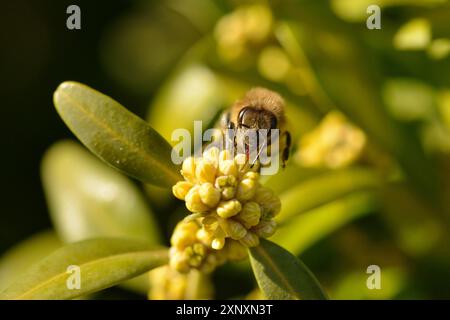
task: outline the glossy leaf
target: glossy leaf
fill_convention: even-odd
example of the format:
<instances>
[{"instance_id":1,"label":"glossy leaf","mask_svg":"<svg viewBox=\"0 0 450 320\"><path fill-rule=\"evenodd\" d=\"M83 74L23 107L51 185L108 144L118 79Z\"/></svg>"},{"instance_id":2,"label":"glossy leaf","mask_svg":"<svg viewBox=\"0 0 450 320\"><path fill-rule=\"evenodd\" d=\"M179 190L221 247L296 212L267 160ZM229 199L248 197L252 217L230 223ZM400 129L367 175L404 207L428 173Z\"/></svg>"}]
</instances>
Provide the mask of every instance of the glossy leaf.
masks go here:
<instances>
[{"instance_id":1,"label":"glossy leaf","mask_svg":"<svg viewBox=\"0 0 450 320\"><path fill-rule=\"evenodd\" d=\"M53 231L43 231L32 236L20 242L3 254L0 260L0 290L4 289L32 264L40 260L62 246L62 242Z\"/></svg>"},{"instance_id":2,"label":"glossy leaf","mask_svg":"<svg viewBox=\"0 0 450 320\"><path fill-rule=\"evenodd\" d=\"M299 183L281 194L282 207L282 211L277 217L278 222L283 223L291 218L330 202L354 191L363 190L374 189L381 186L381 180L375 171L369 169L359 168L351 168L345 169L335 170L316 175Z\"/></svg>"},{"instance_id":3,"label":"glossy leaf","mask_svg":"<svg viewBox=\"0 0 450 320\"><path fill-rule=\"evenodd\" d=\"M333 201L299 215L287 223L281 225L271 240L295 254L299 254L309 247L317 241L324 238L341 227L357 218L374 211L378 202L377 198L372 191L359 191Z\"/></svg>"},{"instance_id":4,"label":"glossy leaf","mask_svg":"<svg viewBox=\"0 0 450 320\"><path fill-rule=\"evenodd\" d=\"M82 142L95 154L103 160L121 171L146 183L169 187L181 179L178 169L171 160L171 149L169 144L152 128L146 122L127 110L117 102L109 97L85 85L74 82L64 82L56 90L54 96L54 103L58 112L67 125Z\"/></svg>"},{"instance_id":5,"label":"glossy leaf","mask_svg":"<svg viewBox=\"0 0 450 320\"><path fill-rule=\"evenodd\" d=\"M299 299L310 300L318 300L327 299L326 295L315 277L307 267L297 258L281 247L267 240L262 239L259 246L250 249L250 259L255 276L259 286L266 298L274 300L295 300Z\"/></svg>"},{"instance_id":6,"label":"glossy leaf","mask_svg":"<svg viewBox=\"0 0 450 320\"><path fill-rule=\"evenodd\" d=\"M136 238L145 240L152 244L159 244L161 240L160 234L152 214L140 192L126 177L104 164L79 145L71 141L64 141L56 144L49 149L45 155L42 165L42 177L53 223L61 238L66 242L73 242L95 237L119 237Z\"/></svg>"},{"instance_id":7,"label":"glossy leaf","mask_svg":"<svg viewBox=\"0 0 450 320\"><path fill-rule=\"evenodd\" d=\"M151 269L167 263L168 259L168 253L166 249L155 249L144 242L126 239L114 238L104 238L87 240L65 246L32 266L15 282L4 291L0 293L0 299L70 299L110 287L124 280L134 277ZM67 283L72 274L67 272L69 266L80 266L80 289L69 289Z\"/></svg>"}]
</instances>

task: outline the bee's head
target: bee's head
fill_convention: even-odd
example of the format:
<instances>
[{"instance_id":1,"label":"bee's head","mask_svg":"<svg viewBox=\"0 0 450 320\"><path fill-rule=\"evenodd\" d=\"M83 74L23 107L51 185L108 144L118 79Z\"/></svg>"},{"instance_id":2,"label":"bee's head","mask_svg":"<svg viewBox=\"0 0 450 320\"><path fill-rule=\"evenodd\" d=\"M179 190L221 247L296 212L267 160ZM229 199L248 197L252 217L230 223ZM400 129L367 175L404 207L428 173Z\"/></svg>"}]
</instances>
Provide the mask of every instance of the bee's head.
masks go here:
<instances>
[{"instance_id":1,"label":"bee's head","mask_svg":"<svg viewBox=\"0 0 450 320\"><path fill-rule=\"evenodd\" d=\"M257 130L262 129L276 129L278 125L278 121L276 116L271 112L267 110L263 109L257 109L251 106L246 106L239 111L237 125L238 129L253 129Z\"/></svg>"},{"instance_id":2,"label":"bee's head","mask_svg":"<svg viewBox=\"0 0 450 320\"><path fill-rule=\"evenodd\" d=\"M249 90L243 98L235 103L232 108L231 119L235 124L237 128L247 129L249 128L258 130L259 129L275 129L284 123L284 101L277 93L263 88L254 88Z\"/></svg>"},{"instance_id":3,"label":"bee's head","mask_svg":"<svg viewBox=\"0 0 450 320\"><path fill-rule=\"evenodd\" d=\"M270 111L263 109L257 109L251 106L248 106L241 109L238 115L237 124L237 130L236 135L238 146L243 146L245 153L249 158L250 154L257 155L253 162L258 158L260 153L263 149L271 144L271 129L277 129L278 121L275 115Z\"/></svg>"},{"instance_id":4,"label":"bee's head","mask_svg":"<svg viewBox=\"0 0 450 320\"><path fill-rule=\"evenodd\" d=\"M236 131L235 141L239 149L240 146L244 147L247 155L254 152L258 155L272 144L272 137L273 129L277 129L282 126L285 120L284 115L284 101L277 93L263 88L253 88L246 94L242 100L238 101L233 105L231 115L232 122Z\"/></svg>"}]
</instances>

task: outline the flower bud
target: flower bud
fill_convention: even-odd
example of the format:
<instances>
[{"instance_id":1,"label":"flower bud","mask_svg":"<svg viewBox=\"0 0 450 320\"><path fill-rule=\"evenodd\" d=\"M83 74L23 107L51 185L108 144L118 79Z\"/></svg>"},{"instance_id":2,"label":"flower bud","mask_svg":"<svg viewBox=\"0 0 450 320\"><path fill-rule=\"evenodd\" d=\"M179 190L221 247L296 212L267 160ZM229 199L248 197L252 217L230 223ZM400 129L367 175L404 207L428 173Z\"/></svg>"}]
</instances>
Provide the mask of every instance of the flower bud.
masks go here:
<instances>
[{"instance_id":1,"label":"flower bud","mask_svg":"<svg viewBox=\"0 0 450 320\"><path fill-rule=\"evenodd\" d=\"M190 266L196 268L200 266L201 265L203 260L201 256L195 255L191 257L188 262Z\"/></svg>"},{"instance_id":2,"label":"flower bud","mask_svg":"<svg viewBox=\"0 0 450 320\"><path fill-rule=\"evenodd\" d=\"M217 263L215 259L214 255L209 255L207 260L204 262L200 268L200 271L203 273L207 274L212 272L213 271L214 271L218 264Z\"/></svg>"},{"instance_id":3,"label":"flower bud","mask_svg":"<svg viewBox=\"0 0 450 320\"><path fill-rule=\"evenodd\" d=\"M220 202L217 208L217 213L220 217L225 218L229 218L235 215L240 211L242 207L240 202L236 200L230 200L228 201L224 201Z\"/></svg>"},{"instance_id":4,"label":"flower bud","mask_svg":"<svg viewBox=\"0 0 450 320\"><path fill-rule=\"evenodd\" d=\"M216 238L226 237L226 233L220 225L215 231L214 234Z\"/></svg>"},{"instance_id":5,"label":"flower bud","mask_svg":"<svg viewBox=\"0 0 450 320\"><path fill-rule=\"evenodd\" d=\"M252 227L252 231L256 233L259 237L265 238L269 238L271 236L275 233L277 224L276 224L275 220L263 220L257 225L253 228Z\"/></svg>"},{"instance_id":6,"label":"flower bud","mask_svg":"<svg viewBox=\"0 0 450 320\"><path fill-rule=\"evenodd\" d=\"M220 250L224 247L225 243L225 238L215 238L212 242L211 247L216 250Z\"/></svg>"},{"instance_id":7,"label":"flower bud","mask_svg":"<svg viewBox=\"0 0 450 320\"><path fill-rule=\"evenodd\" d=\"M203 159L202 158L196 166L195 175L199 182L209 182L213 183L215 182L216 174L216 166L211 162L207 160Z\"/></svg>"},{"instance_id":8,"label":"flower bud","mask_svg":"<svg viewBox=\"0 0 450 320\"><path fill-rule=\"evenodd\" d=\"M275 217L281 210L281 203L280 199L276 196L274 195L270 201L266 203L265 202L262 206L264 213L264 217L265 219L269 219Z\"/></svg>"},{"instance_id":9,"label":"flower bud","mask_svg":"<svg viewBox=\"0 0 450 320\"><path fill-rule=\"evenodd\" d=\"M215 215L210 215L203 218L201 222L205 230L209 232L214 232L217 228L219 225L218 221Z\"/></svg>"},{"instance_id":10,"label":"flower bud","mask_svg":"<svg viewBox=\"0 0 450 320\"><path fill-rule=\"evenodd\" d=\"M254 247L259 245L259 237L254 233L249 231L244 237L240 239L240 243L247 247Z\"/></svg>"},{"instance_id":11,"label":"flower bud","mask_svg":"<svg viewBox=\"0 0 450 320\"><path fill-rule=\"evenodd\" d=\"M225 233L231 238L235 240L238 240L244 237L247 233L247 229L239 222L232 219L223 219L221 222L221 226Z\"/></svg>"},{"instance_id":12,"label":"flower bud","mask_svg":"<svg viewBox=\"0 0 450 320\"><path fill-rule=\"evenodd\" d=\"M247 252L247 248L238 241L234 240L227 240L226 247L225 245L225 250L227 255L227 259L231 261L237 261L242 260L246 258L248 254Z\"/></svg>"},{"instance_id":13,"label":"flower bud","mask_svg":"<svg viewBox=\"0 0 450 320\"><path fill-rule=\"evenodd\" d=\"M171 238L171 244L175 247L179 248L183 248L192 244L195 240L195 234L193 235L192 233L183 231L182 232L174 233Z\"/></svg>"},{"instance_id":14,"label":"flower bud","mask_svg":"<svg viewBox=\"0 0 450 320\"><path fill-rule=\"evenodd\" d=\"M202 202L209 207L214 207L219 203L221 195L220 191L214 187L212 183L206 182L201 185L199 189L199 194Z\"/></svg>"},{"instance_id":15,"label":"flower bud","mask_svg":"<svg viewBox=\"0 0 450 320\"><path fill-rule=\"evenodd\" d=\"M195 159L192 157L188 157L183 161L181 173L185 179L193 183L196 181L195 174L196 168Z\"/></svg>"},{"instance_id":16,"label":"flower bud","mask_svg":"<svg viewBox=\"0 0 450 320\"><path fill-rule=\"evenodd\" d=\"M181 200L185 200L185 197L186 195L189 191L192 188L193 184L187 181L179 181L172 187L172 191L175 196L176 197Z\"/></svg>"},{"instance_id":17,"label":"flower bud","mask_svg":"<svg viewBox=\"0 0 450 320\"><path fill-rule=\"evenodd\" d=\"M206 255L206 251L205 246L199 243L196 243L192 246L193 252L196 255L202 256L202 257Z\"/></svg>"},{"instance_id":18,"label":"flower bud","mask_svg":"<svg viewBox=\"0 0 450 320\"><path fill-rule=\"evenodd\" d=\"M199 192L199 186L197 185L193 187L192 187L186 195L185 197L186 205L187 209L192 212L205 212L209 209L208 208L201 200L201 198Z\"/></svg>"},{"instance_id":19,"label":"flower bud","mask_svg":"<svg viewBox=\"0 0 450 320\"><path fill-rule=\"evenodd\" d=\"M220 189L225 187L228 186L228 176L221 176L217 177L214 184L216 188Z\"/></svg>"},{"instance_id":20,"label":"flower bud","mask_svg":"<svg viewBox=\"0 0 450 320\"><path fill-rule=\"evenodd\" d=\"M247 229L251 227L255 226L259 223L261 215L261 209L259 205L255 202L249 202L245 203L242 209L236 217Z\"/></svg>"},{"instance_id":21,"label":"flower bud","mask_svg":"<svg viewBox=\"0 0 450 320\"><path fill-rule=\"evenodd\" d=\"M259 178L259 174L257 172L250 171L246 172L243 176L243 179L251 179L257 181Z\"/></svg>"},{"instance_id":22,"label":"flower bud","mask_svg":"<svg viewBox=\"0 0 450 320\"><path fill-rule=\"evenodd\" d=\"M253 200L261 204L271 201L271 200L273 196L273 191L270 189L266 187L259 187L257 189Z\"/></svg>"},{"instance_id":23,"label":"flower bud","mask_svg":"<svg viewBox=\"0 0 450 320\"><path fill-rule=\"evenodd\" d=\"M256 201L261 207L262 211L261 216L265 219L269 219L273 217L278 214L281 209L281 202L279 198L274 194L272 190L266 187L258 187L255 195L252 201Z\"/></svg>"},{"instance_id":24,"label":"flower bud","mask_svg":"<svg viewBox=\"0 0 450 320\"><path fill-rule=\"evenodd\" d=\"M172 246L179 248L183 248L188 246L195 242L196 238L195 234L199 228L195 222L183 223L185 222L180 222L176 227L173 233L171 238L171 242Z\"/></svg>"},{"instance_id":25,"label":"flower bud","mask_svg":"<svg viewBox=\"0 0 450 320\"><path fill-rule=\"evenodd\" d=\"M221 196L223 200L230 200L235 197L236 192L236 188L232 187L226 187L222 189Z\"/></svg>"},{"instance_id":26,"label":"flower bud","mask_svg":"<svg viewBox=\"0 0 450 320\"><path fill-rule=\"evenodd\" d=\"M196 234L197 239L202 243L207 246L210 247L212 243L214 234L210 232L209 232L202 228L203 229L198 230Z\"/></svg>"},{"instance_id":27,"label":"flower bud","mask_svg":"<svg viewBox=\"0 0 450 320\"><path fill-rule=\"evenodd\" d=\"M219 172L223 175L229 175L237 177L238 169L234 161L232 160L225 160L219 163Z\"/></svg>"},{"instance_id":28,"label":"flower bud","mask_svg":"<svg viewBox=\"0 0 450 320\"><path fill-rule=\"evenodd\" d=\"M236 192L237 180L235 176L230 175L228 176L221 176L217 177L215 183L215 187L221 191L221 196L223 200L229 200L235 197Z\"/></svg>"},{"instance_id":29,"label":"flower bud","mask_svg":"<svg viewBox=\"0 0 450 320\"><path fill-rule=\"evenodd\" d=\"M194 255L193 247L191 246L187 247L186 247L183 252L184 255L189 258L190 257Z\"/></svg>"},{"instance_id":30,"label":"flower bud","mask_svg":"<svg viewBox=\"0 0 450 320\"><path fill-rule=\"evenodd\" d=\"M204 151L203 154L203 158L214 164L214 166L218 167L219 161L219 156L220 152L218 148L216 147L211 147Z\"/></svg>"},{"instance_id":31,"label":"flower bud","mask_svg":"<svg viewBox=\"0 0 450 320\"><path fill-rule=\"evenodd\" d=\"M245 201L249 200L255 196L257 188L257 183L255 180L251 179L243 179L239 184L237 188L236 197L237 199L241 201Z\"/></svg>"},{"instance_id":32,"label":"flower bud","mask_svg":"<svg viewBox=\"0 0 450 320\"><path fill-rule=\"evenodd\" d=\"M230 175L228 176L227 177L227 185L232 187L236 187L238 184L238 182L235 176L231 175Z\"/></svg>"},{"instance_id":33,"label":"flower bud","mask_svg":"<svg viewBox=\"0 0 450 320\"><path fill-rule=\"evenodd\" d=\"M170 267L177 271L181 273L187 273L190 269L189 264L185 257L184 257L183 253L179 252L177 252L177 253L172 256L171 256L169 264L170 264Z\"/></svg>"}]
</instances>

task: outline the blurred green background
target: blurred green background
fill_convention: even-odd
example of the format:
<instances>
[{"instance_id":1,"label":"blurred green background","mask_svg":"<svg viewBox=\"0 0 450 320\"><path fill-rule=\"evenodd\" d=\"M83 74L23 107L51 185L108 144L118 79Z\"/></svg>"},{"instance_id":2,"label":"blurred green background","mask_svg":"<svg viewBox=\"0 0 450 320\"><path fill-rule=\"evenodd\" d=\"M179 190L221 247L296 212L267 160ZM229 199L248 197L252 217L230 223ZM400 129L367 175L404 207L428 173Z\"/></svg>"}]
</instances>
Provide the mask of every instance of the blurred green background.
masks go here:
<instances>
[{"instance_id":1,"label":"blurred green background","mask_svg":"<svg viewBox=\"0 0 450 320\"><path fill-rule=\"evenodd\" d=\"M19 1L5 5L0 14L2 126L2 208L0 216L0 254L31 235L52 226L40 178L41 160L46 150L57 140L74 137L58 117L52 102L53 91L61 81L76 79L114 98L136 114L147 119L168 140L173 129L180 127L191 129L193 119L212 125L222 110L253 86L265 86L282 94L287 101L287 114L294 139L293 157L287 169L268 181L282 195L283 207L280 232L273 238L301 257L335 299L393 298L450 298L450 259L448 230L450 219L449 183L450 149L450 4L443 0L234 1L230 0L108 1ZM247 294L254 286L252 279L238 265L220 268L215 277L216 295L220 298ZM160 190L134 183L149 195L147 205L153 210L167 240L174 224L183 214L168 215L179 207ZM67 30L65 9L72 3L81 7L81 30ZM372 264L380 265L382 272L382 290L368 290L366 268ZM381 6L381 31L366 28L367 8L371 3ZM136 297L118 289L110 291L113 297ZM240 289L226 284L230 278L241 282Z\"/></svg>"}]
</instances>

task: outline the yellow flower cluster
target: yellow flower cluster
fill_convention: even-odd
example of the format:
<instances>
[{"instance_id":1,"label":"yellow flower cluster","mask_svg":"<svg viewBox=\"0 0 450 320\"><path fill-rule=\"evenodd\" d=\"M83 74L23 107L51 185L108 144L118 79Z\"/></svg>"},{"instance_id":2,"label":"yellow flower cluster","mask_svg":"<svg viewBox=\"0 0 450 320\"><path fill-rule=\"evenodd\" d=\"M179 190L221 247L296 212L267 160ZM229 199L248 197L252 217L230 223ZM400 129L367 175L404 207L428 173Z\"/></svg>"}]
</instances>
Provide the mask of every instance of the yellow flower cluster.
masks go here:
<instances>
[{"instance_id":1,"label":"yellow flower cluster","mask_svg":"<svg viewBox=\"0 0 450 320\"><path fill-rule=\"evenodd\" d=\"M317 128L304 136L300 141L299 150L295 156L296 161L301 165L307 167L316 167L339 168L344 167L352 163L359 158L366 144L366 136L363 131L349 122L344 115L335 111L333 111L326 115Z\"/></svg>"},{"instance_id":2,"label":"yellow flower cluster","mask_svg":"<svg viewBox=\"0 0 450 320\"><path fill-rule=\"evenodd\" d=\"M193 269L197 269L204 273L210 273L218 266L222 265L227 261L236 261L244 259L247 255L246 248L237 241L233 240L229 241L219 250L213 249L210 237L206 231L202 227L199 219L188 221L183 220L179 222L175 229L171 239L170 260L170 266L175 270L181 273L187 273Z\"/></svg>"},{"instance_id":3,"label":"yellow flower cluster","mask_svg":"<svg viewBox=\"0 0 450 320\"><path fill-rule=\"evenodd\" d=\"M186 272L193 268L208 272L228 260L237 260L244 259L247 255L247 247L258 246L260 237L268 238L275 232L276 224L273 218L281 210L281 202L271 189L263 186L259 183L258 163L252 167L247 163L245 155L240 154L233 158L227 150L220 152L217 148L213 147L203 153L203 157L199 158L188 157L183 163L181 172L186 180L178 182L173 188L173 192L176 197L185 201L187 209L193 213L188 218L178 224L171 239L171 266L181 272Z\"/></svg>"},{"instance_id":4,"label":"yellow flower cluster","mask_svg":"<svg viewBox=\"0 0 450 320\"><path fill-rule=\"evenodd\" d=\"M219 55L226 61L233 62L240 59L246 58L250 55L253 48L260 46L267 41L271 34L273 26L273 19L271 11L267 6L259 4L242 6L231 13L221 18L216 26L214 34L217 41Z\"/></svg>"},{"instance_id":5,"label":"yellow flower cluster","mask_svg":"<svg viewBox=\"0 0 450 320\"><path fill-rule=\"evenodd\" d=\"M196 270L193 270L185 275L174 270L170 266L166 265L149 271L149 289L148 298L151 300L182 300L211 299L213 296L213 287L208 276Z\"/></svg>"}]
</instances>

